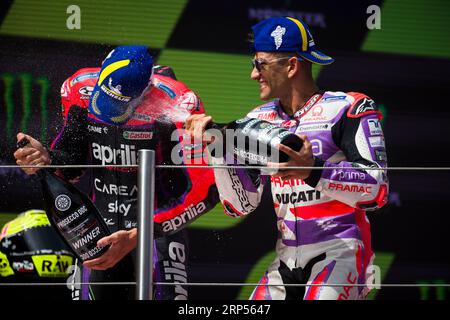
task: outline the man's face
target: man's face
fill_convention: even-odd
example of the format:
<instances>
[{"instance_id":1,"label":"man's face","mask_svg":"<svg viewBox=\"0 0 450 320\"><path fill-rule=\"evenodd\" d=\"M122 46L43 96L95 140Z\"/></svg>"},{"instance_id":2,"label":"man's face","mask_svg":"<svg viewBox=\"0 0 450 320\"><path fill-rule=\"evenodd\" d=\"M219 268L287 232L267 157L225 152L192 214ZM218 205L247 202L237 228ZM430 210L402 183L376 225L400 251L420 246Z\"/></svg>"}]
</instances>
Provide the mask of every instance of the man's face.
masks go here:
<instances>
[{"instance_id":1,"label":"man's face","mask_svg":"<svg viewBox=\"0 0 450 320\"><path fill-rule=\"evenodd\" d=\"M254 57L257 61L254 65L251 74L251 78L259 83L260 87L260 98L263 100L268 100L281 97L288 88L287 83L288 78L287 75L287 57L280 58L271 53L265 52L257 52Z\"/></svg>"}]
</instances>

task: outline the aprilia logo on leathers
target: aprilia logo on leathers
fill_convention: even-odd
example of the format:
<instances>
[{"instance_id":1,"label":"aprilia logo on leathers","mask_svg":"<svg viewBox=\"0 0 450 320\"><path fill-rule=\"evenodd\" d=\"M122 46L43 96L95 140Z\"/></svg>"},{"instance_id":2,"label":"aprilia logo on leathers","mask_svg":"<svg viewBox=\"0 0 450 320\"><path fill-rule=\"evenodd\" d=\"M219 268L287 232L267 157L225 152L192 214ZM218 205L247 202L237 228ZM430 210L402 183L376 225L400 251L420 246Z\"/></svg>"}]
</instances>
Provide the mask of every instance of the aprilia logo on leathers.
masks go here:
<instances>
[{"instance_id":1,"label":"aprilia logo on leathers","mask_svg":"<svg viewBox=\"0 0 450 320\"><path fill-rule=\"evenodd\" d=\"M102 165L112 164L125 165L133 165L137 164L137 154L135 148L135 146L122 144L120 145L120 149L115 149L108 146L100 145L96 143L92 143L92 152L94 159L101 161Z\"/></svg>"},{"instance_id":2,"label":"aprilia logo on leathers","mask_svg":"<svg viewBox=\"0 0 450 320\"><path fill-rule=\"evenodd\" d=\"M185 225L188 222L194 219L200 214L204 212L207 208L203 201L198 203L189 205L187 209L181 214L169 220L167 220L162 223L163 231L164 232L168 232L176 230L181 226Z\"/></svg>"}]
</instances>

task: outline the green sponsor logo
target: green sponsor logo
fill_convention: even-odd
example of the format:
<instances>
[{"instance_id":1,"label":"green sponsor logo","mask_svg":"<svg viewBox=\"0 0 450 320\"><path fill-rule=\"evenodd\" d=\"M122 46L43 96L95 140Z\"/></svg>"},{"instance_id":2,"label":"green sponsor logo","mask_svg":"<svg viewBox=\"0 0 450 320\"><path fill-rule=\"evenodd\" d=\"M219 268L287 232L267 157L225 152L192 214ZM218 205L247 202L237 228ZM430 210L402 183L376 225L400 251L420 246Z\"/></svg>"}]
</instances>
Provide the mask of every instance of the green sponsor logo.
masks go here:
<instances>
[{"instance_id":1,"label":"green sponsor logo","mask_svg":"<svg viewBox=\"0 0 450 320\"><path fill-rule=\"evenodd\" d=\"M15 125L17 120L21 132L28 133L30 124L32 120L32 115L39 115L40 121L40 141L45 141L47 137L48 105L47 104L49 94L50 82L48 78L44 76L35 77L29 73L19 73L15 74L9 73L1 73L0 80L4 85L3 96L4 110L6 114L3 120L3 129L8 143L14 143L16 131ZM14 116L21 112L20 121ZM39 101L36 105L34 101Z\"/></svg>"}]
</instances>

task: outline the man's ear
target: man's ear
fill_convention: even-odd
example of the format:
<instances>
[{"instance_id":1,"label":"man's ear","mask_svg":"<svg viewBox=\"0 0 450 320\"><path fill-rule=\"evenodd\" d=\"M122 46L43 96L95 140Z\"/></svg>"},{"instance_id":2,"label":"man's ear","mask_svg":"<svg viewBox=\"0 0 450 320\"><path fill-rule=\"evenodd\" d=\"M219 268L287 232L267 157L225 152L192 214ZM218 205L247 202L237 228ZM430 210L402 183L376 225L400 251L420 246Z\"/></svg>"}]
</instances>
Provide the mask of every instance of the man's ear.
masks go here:
<instances>
[{"instance_id":1,"label":"man's ear","mask_svg":"<svg viewBox=\"0 0 450 320\"><path fill-rule=\"evenodd\" d=\"M299 61L294 57L293 57L288 60L288 76L289 78L293 78L294 76L300 72L301 65Z\"/></svg>"}]
</instances>

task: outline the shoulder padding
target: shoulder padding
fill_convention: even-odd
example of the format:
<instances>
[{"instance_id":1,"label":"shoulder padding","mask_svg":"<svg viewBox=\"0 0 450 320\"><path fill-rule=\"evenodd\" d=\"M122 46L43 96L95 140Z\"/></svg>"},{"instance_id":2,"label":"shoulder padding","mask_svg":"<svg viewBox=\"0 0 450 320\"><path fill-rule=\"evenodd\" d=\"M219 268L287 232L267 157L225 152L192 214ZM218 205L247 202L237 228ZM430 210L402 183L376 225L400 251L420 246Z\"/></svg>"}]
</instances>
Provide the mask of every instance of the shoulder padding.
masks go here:
<instances>
[{"instance_id":1,"label":"shoulder padding","mask_svg":"<svg viewBox=\"0 0 450 320\"><path fill-rule=\"evenodd\" d=\"M347 112L347 117L352 118L359 118L366 115L372 114L376 114L381 120L382 114L378 109L377 105L371 98L364 94L356 92L349 92L348 95L354 98L354 100L352 104L349 108Z\"/></svg>"}]
</instances>

